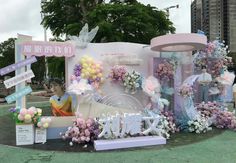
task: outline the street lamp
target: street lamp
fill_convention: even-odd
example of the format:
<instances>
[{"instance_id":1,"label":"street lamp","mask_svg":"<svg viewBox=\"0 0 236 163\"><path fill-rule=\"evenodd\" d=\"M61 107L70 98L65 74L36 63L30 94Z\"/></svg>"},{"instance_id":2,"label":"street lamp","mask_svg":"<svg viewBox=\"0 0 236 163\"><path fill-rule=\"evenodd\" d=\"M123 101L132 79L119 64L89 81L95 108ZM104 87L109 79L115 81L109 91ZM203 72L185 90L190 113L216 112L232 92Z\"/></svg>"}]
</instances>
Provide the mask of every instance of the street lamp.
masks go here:
<instances>
[{"instance_id":1,"label":"street lamp","mask_svg":"<svg viewBox=\"0 0 236 163\"><path fill-rule=\"evenodd\" d=\"M167 17L169 20L169 10L172 8L179 8L179 5L178 4L176 5L164 8L163 10L167 11L166 12Z\"/></svg>"},{"instance_id":2,"label":"street lamp","mask_svg":"<svg viewBox=\"0 0 236 163\"><path fill-rule=\"evenodd\" d=\"M45 71L46 69L45 75L46 79L50 78L48 76L48 63L46 55L45 57ZM42 27L44 28L44 41L47 41L47 32L46 27ZM46 0L41 0L41 7L42 9L42 4L48 1ZM43 19L45 15L46 14L41 13L41 17L42 21Z\"/></svg>"}]
</instances>

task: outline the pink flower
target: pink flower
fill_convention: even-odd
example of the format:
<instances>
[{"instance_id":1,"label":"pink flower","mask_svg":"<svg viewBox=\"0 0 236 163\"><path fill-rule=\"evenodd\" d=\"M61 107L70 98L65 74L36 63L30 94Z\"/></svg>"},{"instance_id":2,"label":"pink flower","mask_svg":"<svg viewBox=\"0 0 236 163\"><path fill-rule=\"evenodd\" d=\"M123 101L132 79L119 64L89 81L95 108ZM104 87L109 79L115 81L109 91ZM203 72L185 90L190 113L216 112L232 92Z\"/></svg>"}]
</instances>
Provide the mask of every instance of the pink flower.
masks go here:
<instances>
[{"instance_id":1,"label":"pink flower","mask_svg":"<svg viewBox=\"0 0 236 163\"><path fill-rule=\"evenodd\" d=\"M90 137L86 137L86 141L89 142L90 141Z\"/></svg>"},{"instance_id":2,"label":"pink flower","mask_svg":"<svg viewBox=\"0 0 236 163\"><path fill-rule=\"evenodd\" d=\"M86 137L85 136L81 136L80 140L81 138L81 141L85 141L86 139Z\"/></svg>"},{"instance_id":3,"label":"pink flower","mask_svg":"<svg viewBox=\"0 0 236 163\"><path fill-rule=\"evenodd\" d=\"M84 129L86 130L83 132L85 132L85 136L90 136L90 133L88 129Z\"/></svg>"}]
</instances>

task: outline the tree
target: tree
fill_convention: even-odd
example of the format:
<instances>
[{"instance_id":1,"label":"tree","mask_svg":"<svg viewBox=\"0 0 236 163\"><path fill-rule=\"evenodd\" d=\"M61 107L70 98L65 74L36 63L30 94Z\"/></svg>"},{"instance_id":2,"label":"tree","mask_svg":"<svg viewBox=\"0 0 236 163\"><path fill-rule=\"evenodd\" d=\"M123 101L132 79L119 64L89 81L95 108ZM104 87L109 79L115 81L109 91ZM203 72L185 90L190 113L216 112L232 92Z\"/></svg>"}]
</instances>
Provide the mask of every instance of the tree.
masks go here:
<instances>
[{"instance_id":1,"label":"tree","mask_svg":"<svg viewBox=\"0 0 236 163\"><path fill-rule=\"evenodd\" d=\"M137 0L110 0L110 3L130 3L128 4L138 3Z\"/></svg>"},{"instance_id":2,"label":"tree","mask_svg":"<svg viewBox=\"0 0 236 163\"><path fill-rule=\"evenodd\" d=\"M149 43L150 39L156 36L162 35L171 32L173 33L175 30L173 23L168 20L165 13L162 11L156 10L158 9L149 5L146 6L140 3L135 0L111 0L110 3L104 3L104 0L51 0L42 4L42 12L45 16L42 23L46 28L50 28L55 36L60 36L61 34L72 35L78 35L83 25L87 22L91 28L98 25L100 29L95 39L96 42L121 41L135 42L142 43Z\"/></svg>"},{"instance_id":3,"label":"tree","mask_svg":"<svg viewBox=\"0 0 236 163\"><path fill-rule=\"evenodd\" d=\"M50 28L54 36L58 37L62 34L72 34L67 31L72 29L79 26L80 30L86 21L87 23L86 17L87 13L94 9L96 5L100 4L104 2L104 0L51 0L49 1L43 1L41 6L42 10L43 11L41 11L44 16L42 23L46 28Z\"/></svg>"},{"instance_id":4,"label":"tree","mask_svg":"<svg viewBox=\"0 0 236 163\"><path fill-rule=\"evenodd\" d=\"M88 23L90 26L94 26L98 25L100 29L99 30L95 38L95 42L99 42L122 41L129 42L144 43L149 44L151 39L156 36L163 35L170 32L173 33L175 29L172 22L171 22L166 18L166 14L162 11L156 10L158 9L149 5L146 6L140 3L126 4L126 5L118 3L112 4L103 4L99 5L92 11L87 15Z\"/></svg>"},{"instance_id":5,"label":"tree","mask_svg":"<svg viewBox=\"0 0 236 163\"><path fill-rule=\"evenodd\" d=\"M14 63L15 63L15 54L14 56L15 50L15 42L16 38L9 38L9 39L5 41L0 44L0 54L2 54L2 57L0 57L0 68L2 68ZM6 75L10 76L14 76L16 74L13 72L9 74Z\"/></svg>"},{"instance_id":6,"label":"tree","mask_svg":"<svg viewBox=\"0 0 236 163\"><path fill-rule=\"evenodd\" d=\"M47 57L48 66L49 76L50 78L54 78L56 77L60 78L64 78L65 74L65 57ZM62 42L65 41L59 38L53 38L49 40L52 41Z\"/></svg>"},{"instance_id":7,"label":"tree","mask_svg":"<svg viewBox=\"0 0 236 163\"><path fill-rule=\"evenodd\" d=\"M49 57L47 58L48 62L49 75L50 79L52 77L64 78L65 74L65 58L63 57Z\"/></svg>"}]
</instances>

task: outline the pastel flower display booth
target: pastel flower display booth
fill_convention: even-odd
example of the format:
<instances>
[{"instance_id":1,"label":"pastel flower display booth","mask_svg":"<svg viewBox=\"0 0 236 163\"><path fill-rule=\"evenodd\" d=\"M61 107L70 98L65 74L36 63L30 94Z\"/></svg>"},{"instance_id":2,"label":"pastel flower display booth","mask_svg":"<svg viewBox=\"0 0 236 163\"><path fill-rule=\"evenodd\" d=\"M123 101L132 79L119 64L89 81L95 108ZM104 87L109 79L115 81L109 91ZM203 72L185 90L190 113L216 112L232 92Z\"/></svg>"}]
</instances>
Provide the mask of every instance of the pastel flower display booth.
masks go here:
<instances>
[{"instance_id":1,"label":"pastel flower display booth","mask_svg":"<svg viewBox=\"0 0 236 163\"><path fill-rule=\"evenodd\" d=\"M16 145L27 145L37 143L51 144L54 139L62 139L61 143L65 143L69 146L80 146L92 148L97 151L136 147L152 146L166 144L173 133L182 131L201 133L209 130L213 127L236 129L236 122L234 114L222 108L222 102L218 101L201 103L197 102L199 94L198 85L200 76L196 63L206 58L197 55L193 56L191 52L196 51L202 55L202 49L208 48L206 35L192 33L188 34L171 34L157 37L152 39L150 45L124 42L96 43L90 43L99 28L92 29L90 33L85 25L79 37L69 36L69 40L65 42L50 42L32 41L32 37L20 35L17 40L15 53L16 63L0 69L1 76L15 70L16 76L4 82L6 89L16 85L16 92L6 97L8 103L16 102L16 107L11 109L16 125ZM26 108L25 96L33 91L31 87L24 84L35 76L29 66L37 61L36 56L48 56L65 57L65 90L70 96L72 114L64 114L58 104L58 116L43 116L41 108L32 107ZM217 80L223 85L229 85L234 77L225 70ZM63 102L63 97L54 98L59 104ZM229 123L226 123L225 117L227 117ZM224 53L224 59L228 56Z\"/></svg>"}]
</instances>

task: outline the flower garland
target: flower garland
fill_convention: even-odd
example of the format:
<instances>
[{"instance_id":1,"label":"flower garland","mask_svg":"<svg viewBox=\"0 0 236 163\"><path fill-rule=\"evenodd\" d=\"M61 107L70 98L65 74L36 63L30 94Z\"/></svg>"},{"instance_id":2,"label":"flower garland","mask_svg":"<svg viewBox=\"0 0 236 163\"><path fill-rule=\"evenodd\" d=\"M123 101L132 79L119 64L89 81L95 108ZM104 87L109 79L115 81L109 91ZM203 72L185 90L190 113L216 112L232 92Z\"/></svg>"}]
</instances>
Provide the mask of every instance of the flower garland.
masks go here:
<instances>
[{"instance_id":1,"label":"flower garland","mask_svg":"<svg viewBox=\"0 0 236 163\"><path fill-rule=\"evenodd\" d=\"M131 72L133 73L128 73L128 72L126 73L124 79L123 84L127 93L128 92L130 91L132 95L133 94L136 93L137 89L141 88L142 83L142 79L141 74L136 71Z\"/></svg>"},{"instance_id":2,"label":"flower garland","mask_svg":"<svg viewBox=\"0 0 236 163\"><path fill-rule=\"evenodd\" d=\"M71 147L74 144L86 144L92 142L97 139L100 132L99 125L99 123L93 119L91 118L86 119L88 120L83 119L81 115L80 117L76 118L77 119L73 122L73 126L72 127L68 127L67 131L64 133L60 133L60 136L61 134L63 140L69 139L71 140L69 144L70 144Z\"/></svg>"}]
</instances>

